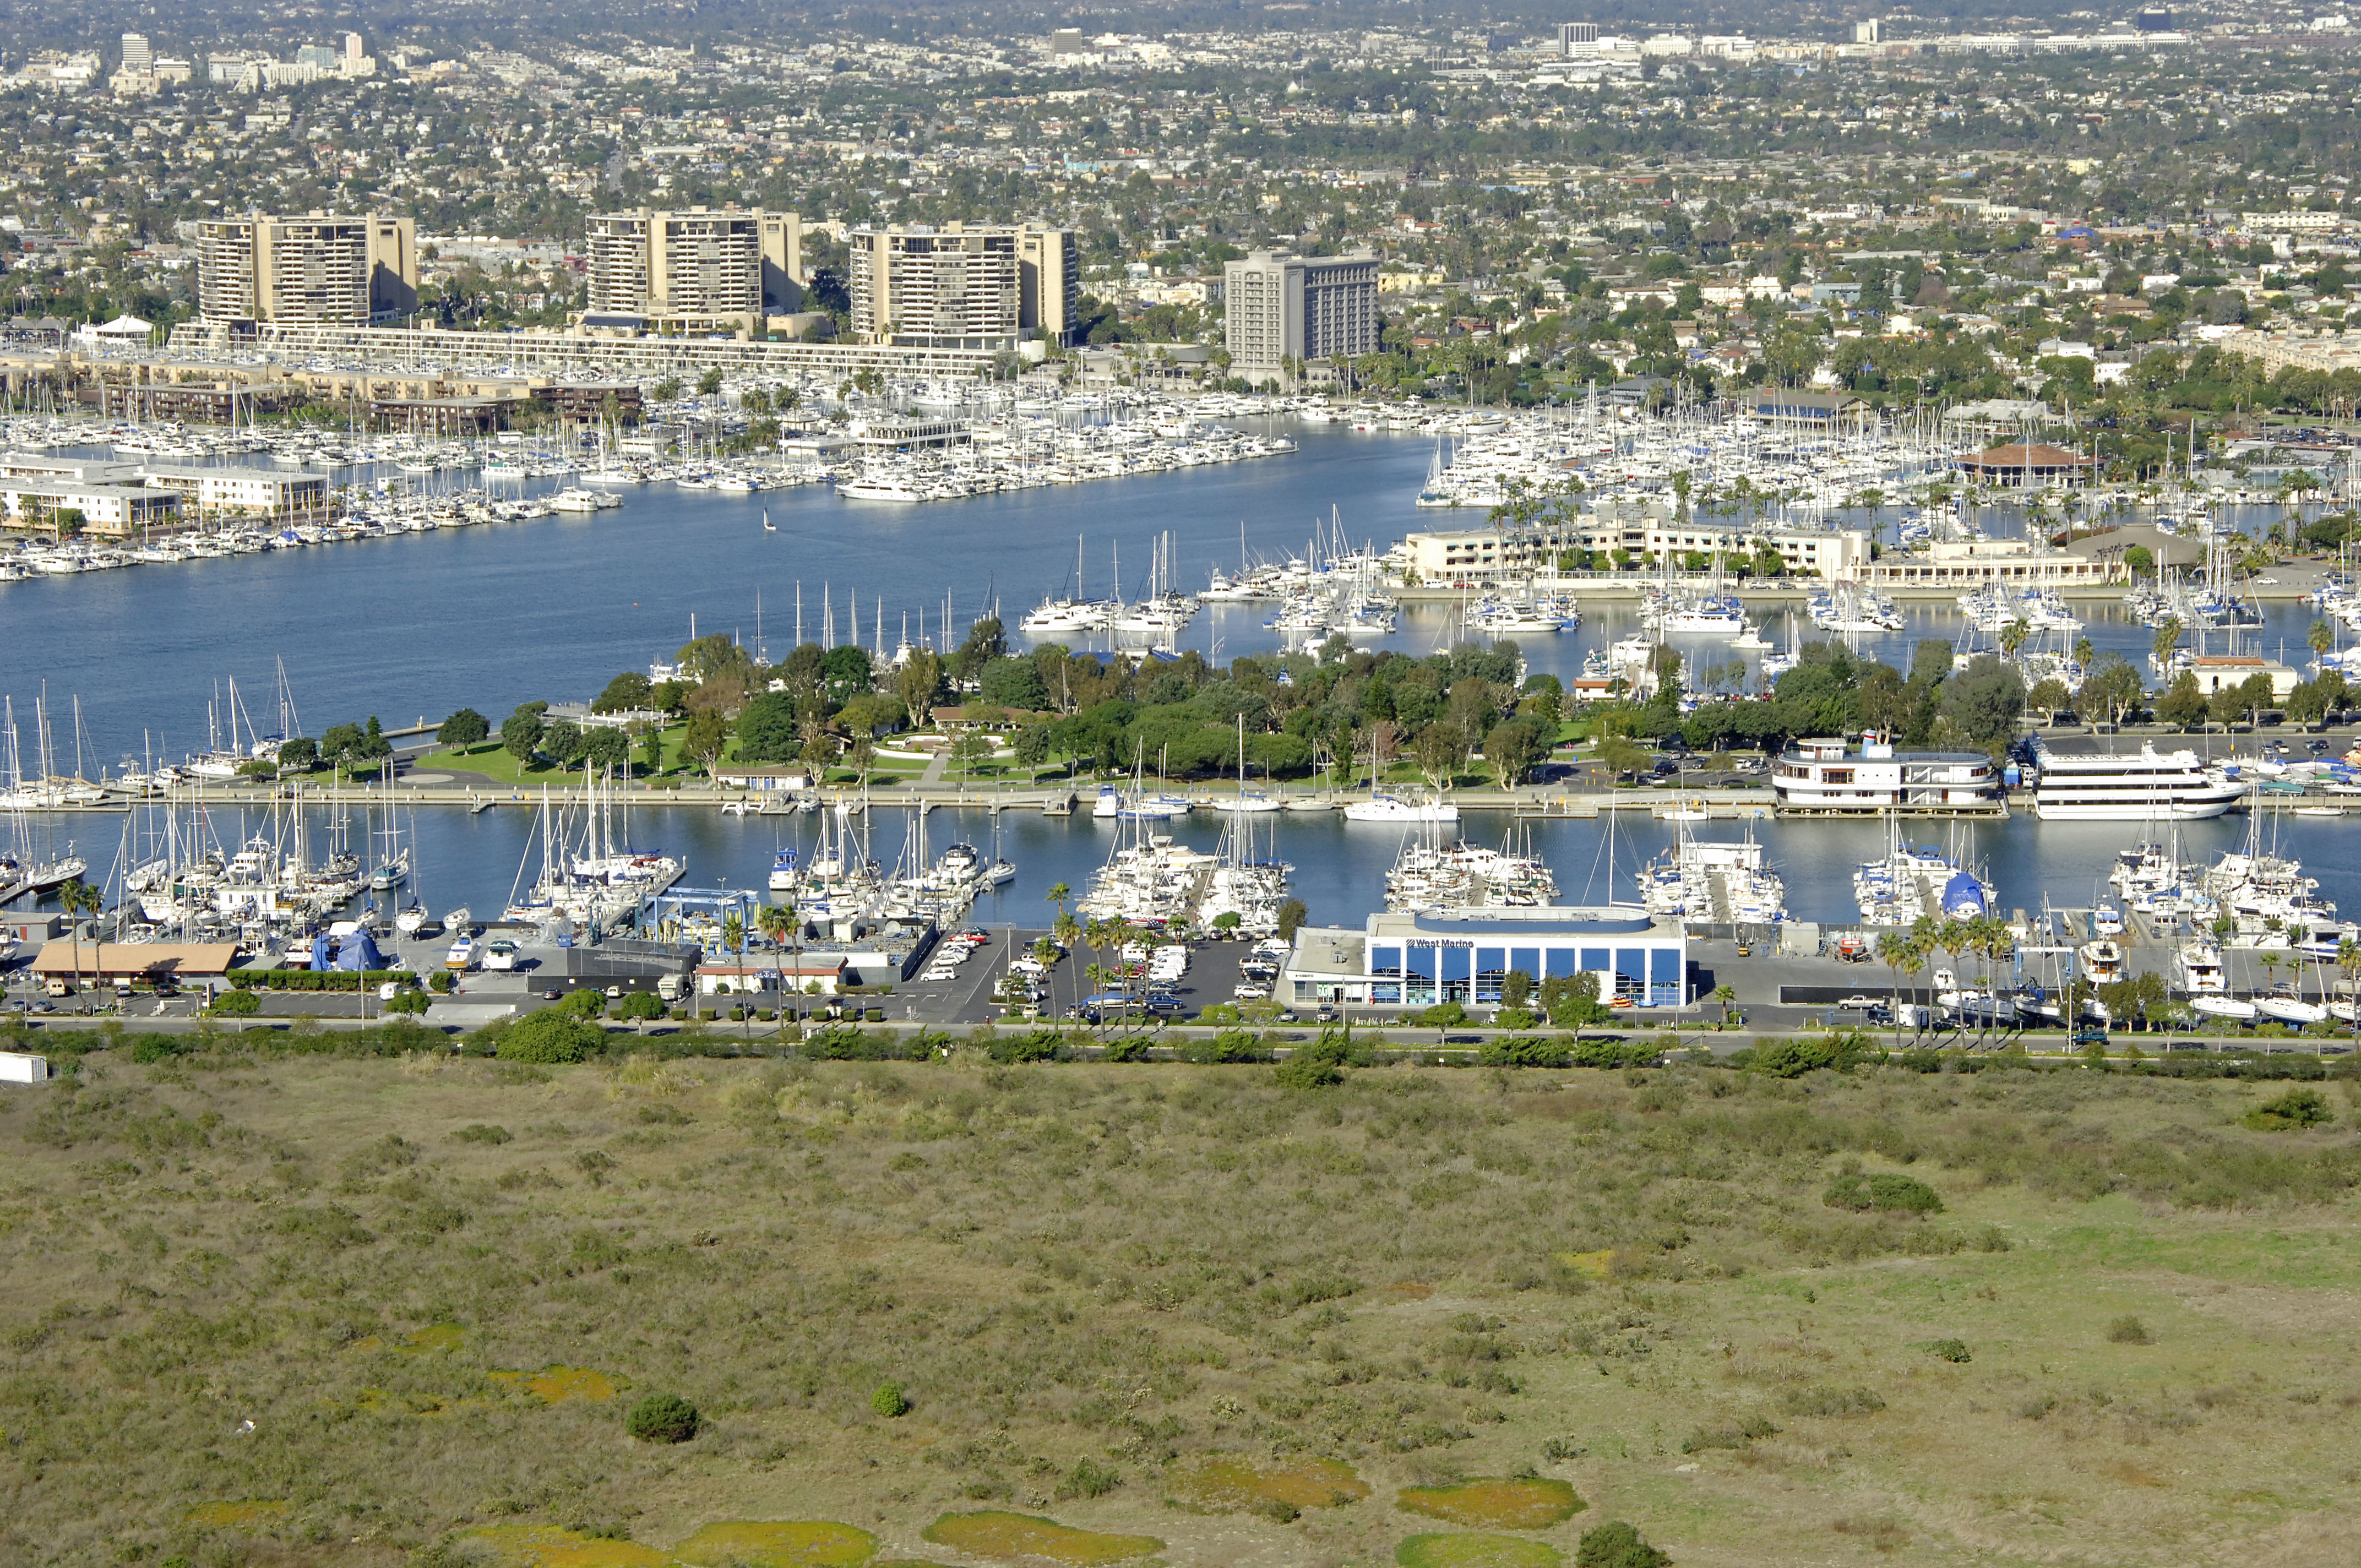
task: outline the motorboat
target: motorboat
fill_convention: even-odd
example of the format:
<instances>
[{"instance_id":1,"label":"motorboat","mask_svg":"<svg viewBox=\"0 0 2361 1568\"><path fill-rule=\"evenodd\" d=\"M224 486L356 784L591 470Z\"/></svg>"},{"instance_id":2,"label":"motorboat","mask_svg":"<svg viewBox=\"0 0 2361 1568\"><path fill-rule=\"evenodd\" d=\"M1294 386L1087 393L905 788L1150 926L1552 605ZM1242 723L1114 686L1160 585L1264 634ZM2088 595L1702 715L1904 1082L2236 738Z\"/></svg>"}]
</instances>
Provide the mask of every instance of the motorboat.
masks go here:
<instances>
[{"instance_id":1,"label":"motorboat","mask_svg":"<svg viewBox=\"0 0 2361 1568\"><path fill-rule=\"evenodd\" d=\"M2083 944L2079 950L2085 978L2093 984L2111 984L2122 981L2125 971L2125 959L2122 948L2113 940L2103 938Z\"/></svg>"}]
</instances>

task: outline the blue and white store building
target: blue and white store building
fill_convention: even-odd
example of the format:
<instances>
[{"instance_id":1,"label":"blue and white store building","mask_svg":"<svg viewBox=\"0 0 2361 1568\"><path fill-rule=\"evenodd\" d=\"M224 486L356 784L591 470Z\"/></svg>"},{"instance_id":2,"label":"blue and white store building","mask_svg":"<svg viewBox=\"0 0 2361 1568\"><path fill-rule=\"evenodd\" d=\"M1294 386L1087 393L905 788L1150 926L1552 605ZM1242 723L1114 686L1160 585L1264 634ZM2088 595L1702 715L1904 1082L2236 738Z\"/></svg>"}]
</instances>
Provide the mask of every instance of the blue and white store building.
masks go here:
<instances>
[{"instance_id":1,"label":"blue and white store building","mask_svg":"<svg viewBox=\"0 0 2361 1568\"><path fill-rule=\"evenodd\" d=\"M1534 981L1596 973L1600 1000L1638 1009L1684 1007L1690 1002L1686 929L1678 917L1657 916L1634 905L1586 907L1510 907L1371 914L1362 929L1305 927L1298 931L1278 996L1292 1003L1420 1008L1454 1001L1472 1006L1499 1004L1507 974L1521 970Z\"/></svg>"}]
</instances>

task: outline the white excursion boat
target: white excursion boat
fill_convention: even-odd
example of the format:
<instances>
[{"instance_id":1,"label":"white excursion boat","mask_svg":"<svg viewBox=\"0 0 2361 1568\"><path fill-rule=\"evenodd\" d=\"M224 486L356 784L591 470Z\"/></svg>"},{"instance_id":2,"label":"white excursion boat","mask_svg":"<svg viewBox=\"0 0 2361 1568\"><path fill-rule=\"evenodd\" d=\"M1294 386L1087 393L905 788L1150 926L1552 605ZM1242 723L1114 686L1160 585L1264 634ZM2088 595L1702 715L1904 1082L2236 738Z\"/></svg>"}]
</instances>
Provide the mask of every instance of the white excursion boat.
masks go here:
<instances>
[{"instance_id":1,"label":"white excursion boat","mask_svg":"<svg viewBox=\"0 0 2361 1568\"><path fill-rule=\"evenodd\" d=\"M2042 820L2206 819L2225 814L2245 792L2245 786L2186 749L2162 754L2145 742L2137 755L2059 753L2037 741L2036 815Z\"/></svg>"},{"instance_id":2,"label":"white excursion boat","mask_svg":"<svg viewBox=\"0 0 2361 1568\"><path fill-rule=\"evenodd\" d=\"M2289 991L2255 994L2252 999L2257 1011L2263 1015L2282 1022L2303 1025L2323 1022L2329 1017L2329 1011L2325 1004L2307 1001Z\"/></svg>"}]
</instances>

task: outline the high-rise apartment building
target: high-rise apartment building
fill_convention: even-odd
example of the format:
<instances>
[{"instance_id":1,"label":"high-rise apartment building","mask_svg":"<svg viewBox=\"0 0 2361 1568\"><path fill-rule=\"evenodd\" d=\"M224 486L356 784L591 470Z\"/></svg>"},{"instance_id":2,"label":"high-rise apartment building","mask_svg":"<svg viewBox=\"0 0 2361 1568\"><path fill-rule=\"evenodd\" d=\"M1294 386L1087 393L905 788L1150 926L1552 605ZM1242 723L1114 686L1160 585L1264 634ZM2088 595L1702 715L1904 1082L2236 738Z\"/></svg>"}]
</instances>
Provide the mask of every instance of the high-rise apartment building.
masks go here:
<instances>
[{"instance_id":1,"label":"high-rise apartment building","mask_svg":"<svg viewBox=\"0 0 2361 1568\"><path fill-rule=\"evenodd\" d=\"M205 220L198 224L199 313L207 321L357 324L400 317L416 308L418 276L414 221L406 217L312 214L301 216L251 215Z\"/></svg>"},{"instance_id":2,"label":"high-rise apartment building","mask_svg":"<svg viewBox=\"0 0 2361 1568\"><path fill-rule=\"evenodd\" d=\"M1025 226L1016 231L1019 269L1019 329L1060 344L1068 343L1077 326L1080 272L1076 236L1073 231Z\"/></svg>"},{"instance_id":3,"label":"high-rise apartment building","mask_svg":"<svg viewBox=\"0 0 2361 1568\"><path fill-rule=\"evenodd\" d=\"M122 69L126 71L146 71L154 70L155 55L149 39L143 33L126 32L121 35Z\"/></svg>"},{"instance_id":4,"label":"high-rise apartment building","mask_svg":"<svg viewBox=\"0 0 2361 1568\"><path fill-rule=\"evenodd\" d=\"M1027 332L1063 343L1074 330L1080 269L1072 232L1028 226L955 225L852 229L845 236L850 254L848 284L854 334L865 342L916 346L993 348L1013 345Z\"/></svg>"},{"instance_id":5,"label":"high-rise apartment building","mask_svg":"<svg viewBox=\"0 0 2361 1568\"><path fill-rule=\"evenodd\" d=\"M695 208L683 212L639 211L595 215L588 220L587 241L590 314L612 318L636 317L675 325L734 323L750 332L766 316L794 311L800 299L801 225L798 214L752 210Z\"/></svg>"},{"instance_id":6,"label":"high-rise apartment building","mask_svg":"<svg viewBox=\"0 0 2361 1568\"><path fill-rule=\"evenodd\" d=\"M1301 258L1258 251L1224 266L1225 344L1235 370L1243 375L1276 369L1287 361L1339 360L1376 353L1378 344L1377 312L1378 258L1364 250L1343 258Z\"/></svg>"}]
</instances>

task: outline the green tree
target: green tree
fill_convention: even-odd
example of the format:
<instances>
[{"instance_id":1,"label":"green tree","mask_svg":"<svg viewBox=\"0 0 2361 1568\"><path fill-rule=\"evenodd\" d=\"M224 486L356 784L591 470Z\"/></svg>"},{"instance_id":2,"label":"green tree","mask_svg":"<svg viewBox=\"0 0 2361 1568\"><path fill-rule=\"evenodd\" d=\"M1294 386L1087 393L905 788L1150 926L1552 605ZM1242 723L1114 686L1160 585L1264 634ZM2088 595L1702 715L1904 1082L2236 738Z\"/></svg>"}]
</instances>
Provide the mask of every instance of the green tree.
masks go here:
<instances>
[{"instance_id":1,"label":"green tree","mask_svg":"<svg viewBox=\"0 0 2361 1568\"><path fill-rule=\"evenodd\" d=\"M448 750L462 751L481 743L489 737L490 729L488 718L472 708L463 707L449 715L435 733L437 744Z\"/></svg>"},{"instance_id":2,"label":"green tree","mask_svg":"<svg viewBox=\"0 0 2361 1568\"><path fill-rule=\"evenodd\" d=\"M1539 718L1521 716L1496 724L1484 738L1483 748L1486 763L1503 788L1512 788L1547 758L1554 729Z\"/></svg>"},{"instance_id":3,"label":"green tree","mask_svg":"<svg viewBox=\"0 0 2361 1568\"><path fill-rule=\"evenodd\" d=\"M2181 670L2154 706L2158 722L2186 730L2201 723L2208 717L2209 705L2193 671Z\"/></svg>"},{"instance_id":4,"label":"green tree","mask_svg":"<svg viewBox=\"0 0 2361 1568\"><path fill-rule=\"evenodd\" d=\"M280 770L287 772L308 772L317 766L320 760L320 742L306 737L296 737L281 743L278 750L278 760Z\"/></svg>"},{"instance_id":5,"label":"green tree","mask_svg":"<svg viewBox=\"0 0 2361 1568\"><path fill-rule=\"evenodd\" d=\"M530 762L544 737L547 728L539 712L521 707L502 723L500 734L503 749L521 762Z\"/></svg>"},{"instance_id":6,"label":"green tree","mask_svg":"<svg viewBox=\"0 0 2361 1568\"><path fill-rule=\"evenodd\" d=\"M611 679L591 704L591 711L595 713L623 712L648 707L654 688L649 676L638 671L624 671Z\"/></svg>"},{"instance_id":7,"label":"green tree","mask_svg":"<svg viewBox=\"0 0 2361 1568\"><path fill-rule=\"evenodd\" d=\"M682 745L682 755L693 760L709 775L715 773L730 740L730 728L729 720L718 709L703 709L690 714Z\"/></svg>"}]
</instances>

